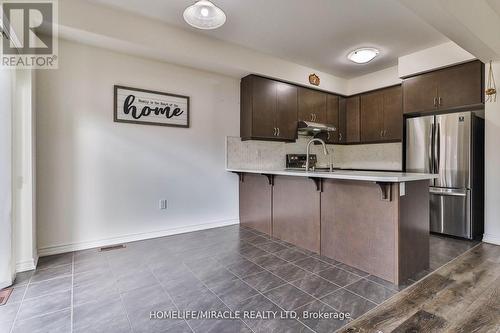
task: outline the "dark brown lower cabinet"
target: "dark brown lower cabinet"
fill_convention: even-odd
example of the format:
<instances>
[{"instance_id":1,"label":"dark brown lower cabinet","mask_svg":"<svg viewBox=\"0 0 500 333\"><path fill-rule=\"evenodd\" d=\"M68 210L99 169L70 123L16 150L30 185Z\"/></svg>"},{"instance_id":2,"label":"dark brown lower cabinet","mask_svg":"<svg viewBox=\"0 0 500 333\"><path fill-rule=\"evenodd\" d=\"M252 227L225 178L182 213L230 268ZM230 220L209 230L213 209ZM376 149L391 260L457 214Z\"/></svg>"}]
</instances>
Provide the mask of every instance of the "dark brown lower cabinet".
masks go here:
<instances>
[{"instance_id":1,"label":"dark brown lower cabinet","mask_svg":"<svg viewBox=\"0 0 500 333\"><path fill-rule=\"evenodd\" d=\"M283 176L274 176L274 187L266 176L258 174L244 174L240 179L240 223L302 248L336 260L362 270L396 284L404 283L408 279L429 268L429 180L401 183L385 183L379 184L374 182L325 179L315 181L305 177Z\"/></svg>"},{"instance_id":2,"label":"dark brown lower cabinet","mask_svg":"<svg viewBox=\"0 0 500 333\"><path fill-rule=\"evenodd\" d=\"M405 196L400 196L400 183L390 183L382 186L389 186L391 193L391 201L381 200L381 188L377 183L354 181L332 180L325 179L323 183L323 189L321 201L321 254L397 284L402 283L408 278L428 268L429 264L429 228L428 181L418 181L405 183Z\"/></svg>"},{"instance_id":3,"label":"dark brown lower cabinet","mask_svg":"<svg viewBox=\"0 0 500 333\"><path fill-rule=\"evenodd\" d=\"M263 175L255 174L244 174L242 178L240 178L239 191L240 224L254 229L267 234L271 236L272 230L272 188L267 177Z\"/></svg>"},{"instance_id":4,"label":"dark brown lower cabinet","mask_svg":"<svg viewBox=\"0 0 500 333\"><path fill-rule=\"evenodd\" d=\"M302 248L318 253L320 252L320 193L317 189L314 181L308 178L302 177L297 177L277 176L274 181L273 198L273 236L277 238L293 244Z\"/></svg>"}]
</instances>

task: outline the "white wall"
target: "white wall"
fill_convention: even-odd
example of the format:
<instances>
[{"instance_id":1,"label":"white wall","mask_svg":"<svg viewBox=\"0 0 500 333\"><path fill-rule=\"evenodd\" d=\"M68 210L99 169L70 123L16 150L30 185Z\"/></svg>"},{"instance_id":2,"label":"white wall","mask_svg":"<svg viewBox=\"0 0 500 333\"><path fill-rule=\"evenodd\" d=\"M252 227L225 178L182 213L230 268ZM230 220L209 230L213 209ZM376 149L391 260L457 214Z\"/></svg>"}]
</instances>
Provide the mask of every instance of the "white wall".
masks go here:
<instances>
[{"instance_id":1,"label":"white wall","mask_svg":"<svg viewBox=\"0 0 500 333\"><path fill-rule=\"evenodd\" d=\"M41 71L37 74L37 226L40 255L149 237L238 222L238 196L237 177L225 171L225 136L239 134L239 80L223 76L116 53L106 50L65 41L60 41L59 70ZM190 129L117 123L113 122L113 84L118 84L191 96L191 125ZM168 210L158 210L158 199L168 199Z\"/></svg>"},{"instance_id":2,"label":"white wall","mask_svg":"<svg viewBox=\"0 0 500 333\"><path fill-rule=\"evenodd\" d=\"M348 80L348 95L351 95L394 85L399 84L403 81L398 77L398 66L394 66L376 72L353 78Z\"/></svg>"},{"instance_id":3,"label":"white wall","mask_svg":"<svg viewBox=\"0 0 500 333\"><path fill-rule=\"evenodd\" d=\"M9 70L0 70L0 290L11 285L13 279L14 267L14 259L12 241L12 139L12 111L13 107L12 98L13 74L16 72Z\"/></svg>"},{"instance_id":4,"label":"white wall","mask_svg":"<svg viewBox=\"0 0 500 333\"><path fill-rule=\"evenodd\" d=\"M500 93L496 102L487 102L485 105L485 130L486 134L485 139L485 202L485 226L484 241L500 245L500 162L500 156L498 152L500 140ZM493 63L494 73L497 83L497 90L500 89L498 82L500 82L500 62ZM485 78L487 78L488 66L486 66L486 73Z\"/></svg>"},{"instance_id":5,"label":"white wall","mask_svg":"<svg viewBox=\"0 0 500 333\"><path fill-rule=\"evenodd\" d=\"M449 42L403 56L398 58L398 77L405 77L418 74L424 72L434 70L448 66L461 63L475 59L474 56L453 42Z\"/></svg>"},{"instance_id":6,"label":"white wall","mask_svg":"<svg viewBox=\"0 0 500 333\"><path fill-rule=\"evenodd\" d=\"M35 191L35 127L34 92L34 71L28 70L18 70L16 74L16 79L14 101L13 128L13 177L14 181L13 194L13 211L16 270L18 272L34 269L37 261L36 230Z\"/></svg>"},{"instance_id":7,"label":"white wall","mask_svg":"<svg viewBox=\"0 0 500 333\"><path fill-rule=\"evenodd\" d=\"M59 2L59 33L63 38L115 50L124 53L132 54L200 69L224 74L239 78L251 73L264 75L316 88L308 83L308 75L314 72L320 76L321 82L320 88L326 90L342 94L346 94L347 83L345 79L305 66L271 56L267 54L234 44L215 39L205 35L168 25L158 20L144 17L128 12L83 0L65 0Z\"/></svg>"}]
</instances>

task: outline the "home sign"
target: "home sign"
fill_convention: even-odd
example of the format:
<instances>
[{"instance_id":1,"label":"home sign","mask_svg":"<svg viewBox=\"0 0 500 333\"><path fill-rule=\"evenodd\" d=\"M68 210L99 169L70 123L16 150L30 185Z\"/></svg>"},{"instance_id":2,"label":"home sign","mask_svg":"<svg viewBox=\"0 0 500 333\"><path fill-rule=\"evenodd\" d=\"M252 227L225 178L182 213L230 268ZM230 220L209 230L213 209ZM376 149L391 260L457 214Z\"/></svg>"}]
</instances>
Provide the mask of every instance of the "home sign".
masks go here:
<instances>
[{"instance_id":1,"label":"home sign","mask_svg":"<svg viewBox=\"0 0 500 333\"><path fill-rule=\"evenodd\" d=\"M148 90L115 85L114 88L114 121L119 122L139 124L164 126L189 127L189 97Z\"/></svg>"}]
</instances>

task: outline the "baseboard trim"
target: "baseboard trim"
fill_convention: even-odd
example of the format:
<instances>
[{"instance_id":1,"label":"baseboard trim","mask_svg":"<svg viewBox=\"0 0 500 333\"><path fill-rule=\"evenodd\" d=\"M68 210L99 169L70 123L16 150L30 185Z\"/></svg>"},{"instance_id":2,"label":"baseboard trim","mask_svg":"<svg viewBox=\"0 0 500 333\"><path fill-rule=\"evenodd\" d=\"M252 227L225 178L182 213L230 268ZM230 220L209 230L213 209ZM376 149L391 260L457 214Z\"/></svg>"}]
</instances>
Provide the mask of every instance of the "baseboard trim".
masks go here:
<instances>
[{"instance_id":1,"label":"baseboard trim","mask_svg":"<svg viewBox=\"0 0 500 333\"><path fill-rule=\"evenodd\" d=\"M38 257L32 259L21 261L16 263L16 273L18 273L33 270L36 268Z\"/></svg>"},{"instance_id":2,"label":"baseboard trim","mask_svg":"<svg viewBox=\"0 0 500 333\"><path fill-rule=\"evenodd\" d=\"M122 236L84 242L72 243L41 248L38 249L38 253L39 257L89 249L93 248L143 240L168 236L173 235L202 230L239 224L239 219L230 219L195 225L184 227L172 228L158 231L125 235Z\"/></svg>"},{"instance_id":3,"label":"baseboard trim","mask_svg":"<svg viewBox=\"0 0 500 333\"><path fill-rule=\"evenodd\" d=\"M488 234L484 234L483 237L482 241L488 243L496 245L500 245L500 236L496 235Z\"/></svg>"}]
</instances>

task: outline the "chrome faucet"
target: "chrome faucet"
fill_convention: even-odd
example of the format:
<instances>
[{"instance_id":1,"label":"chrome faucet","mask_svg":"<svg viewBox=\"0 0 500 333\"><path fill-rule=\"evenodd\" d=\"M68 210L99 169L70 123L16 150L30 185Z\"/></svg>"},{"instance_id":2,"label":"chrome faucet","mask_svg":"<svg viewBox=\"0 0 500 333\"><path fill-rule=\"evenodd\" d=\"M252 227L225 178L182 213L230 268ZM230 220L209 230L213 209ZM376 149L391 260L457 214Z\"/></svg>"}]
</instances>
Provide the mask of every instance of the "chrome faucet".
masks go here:
<instances>
[{"instance_id":1,"label":"chrome faucet","mask_svg":"<svg viewBox=\"0 0 500 333\"><path fill-rule=\"evenodd\" d=\"M317 142L321 143L323 147L323 151L325 156L329 155L329 153L325 143L322 139L317 138L313 138L308 142L307 146L306 157L306 172L309 171L309 166L310 160L309 162L310 151L310 147L313 142ZM333 165L334 164L330 163L330 171L332 171Z\"/></svg>"}]
</instances>

